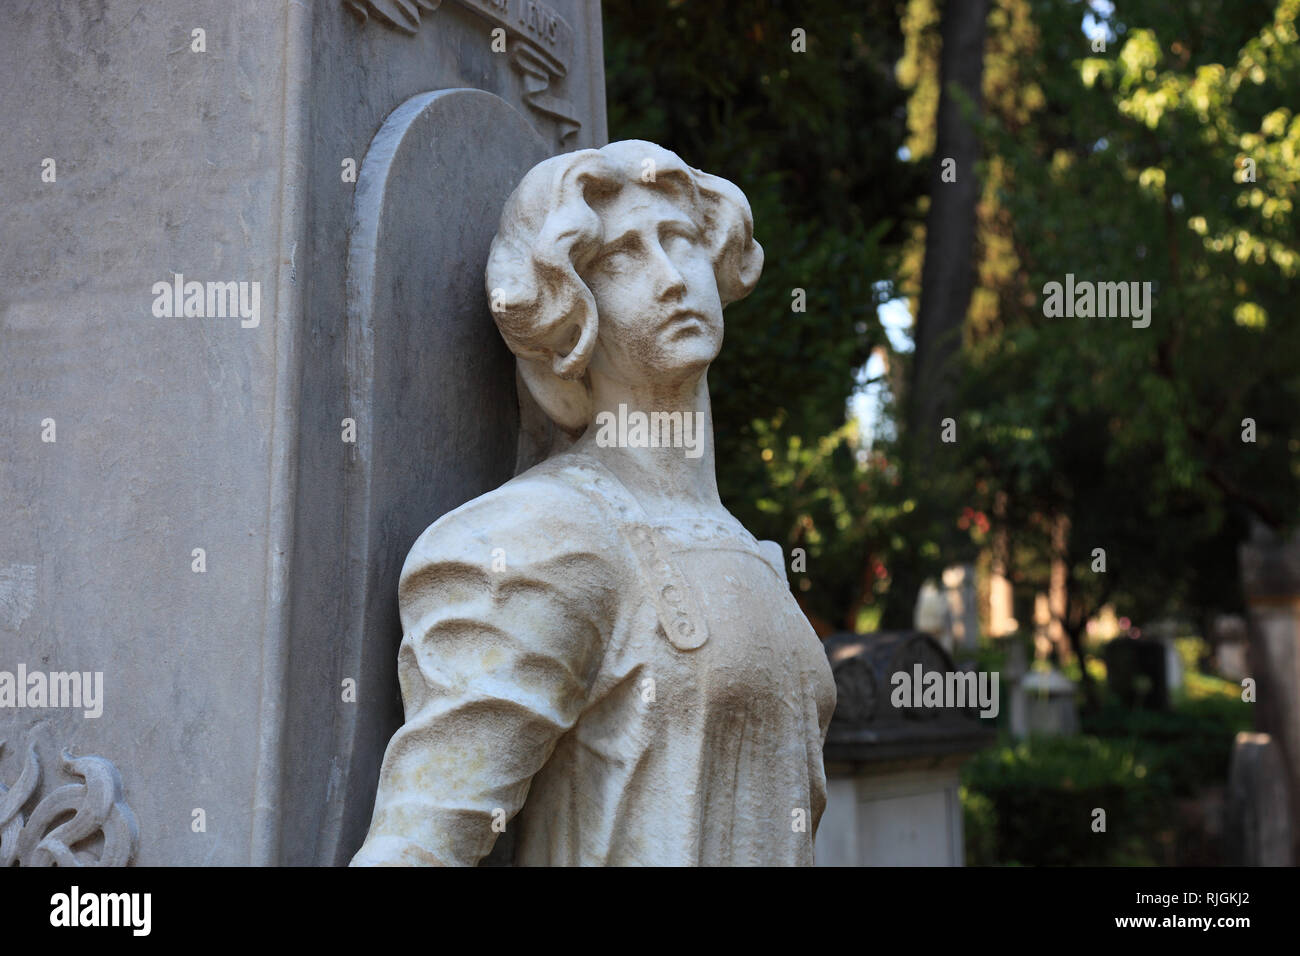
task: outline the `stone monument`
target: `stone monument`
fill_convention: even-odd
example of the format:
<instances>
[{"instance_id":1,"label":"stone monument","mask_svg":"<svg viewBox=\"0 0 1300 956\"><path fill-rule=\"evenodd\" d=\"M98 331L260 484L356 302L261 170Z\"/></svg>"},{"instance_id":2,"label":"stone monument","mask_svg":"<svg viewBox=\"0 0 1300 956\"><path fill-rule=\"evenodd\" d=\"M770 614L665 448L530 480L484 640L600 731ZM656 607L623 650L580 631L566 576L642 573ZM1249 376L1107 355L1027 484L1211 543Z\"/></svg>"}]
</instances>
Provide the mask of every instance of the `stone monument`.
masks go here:
<instances>
[{"instance_id":1,"label":"stone monument","mask_svg":"<svg viewBox=\"0 0 1300 956\"><path fill-rule=\"evenodd\" d=\"M976 586L976 573L974 563L951 565L942 572L942 579L945 595L949 605L954 647L964 652L972 652L978 645L980 636Z\"/></svg>"},{"instance_id":2,"label":"stone monument","mask_svg":"<svg viewBox=\"0 0 1300 956\"><path fill-rule=\"evenodd\" d=\"M1269 734L1241 732L1237 735L1230 760L1226 807L1226 844L1230 864L1240 866L1292 866L1294 861L1290 787L1281 749Z\"/></svg>"},{"instance_id":3,"label":"stone monument","mask_svg":"<svg viewBox=\"0 0 1300 956\"><path fill-rule=\"evenodd\" d=\"M818 866L960 866L964 864L964 835L960 772L963 763L996 740L992 720L983 719L973 697L967 706L916 707L914 699L897 693L898 675L918 673L959 674L950 654L929 633L906 631L835 635L824 643L833 670L838 703L824 746L828 784L827 810L817 837Z\"/></svg>"},{"instance_id":4,"label":"stone monument","mask_svg":"<svg viewBox=\"0 0 1300 956\"><path fill-rule=\"evenodd\" d=\"M512 477L520 427L513 359L494 329L481 281L501 205L526 171L548 156L605 144L601 27L596 0L230 0L16 4L0 12L0 206L0 443L0 498L6 510L0 558L0 860L25 863L344 864L364 839L384 746L402 720L395 663L401 632L394 600L401 559L429 521Z\"/></svg>"},{"instance_id":5,"label":"stone monument","mask_svg":"<svg viewBox=\"0 0 1300 956\"><path fill-rule=\"evenodd\" d=\"M979 627L974 564L953 564L943 570L939 583L927 578L918 591L913 617L913 626L916 630L931 634L948 654L970 655L979 645Z\"/></svg>"},{"instance_id":6,"label":"stone monument","mask_svg":"<svg viewBox=\"0 0 1300 956\"><path fill-rule=\"evenodd\" d=\"M1239 546L1239 563L1243 592L1248 610L1249 676L1255 684L1255 727L1264 736L1253 742L1253 754L1241 754L1233 769L1249 776L1245 782L1234 778L1229 780L1229 794L1241 791L1254 796L1261 806L1275 808L1285 799L1290 809L1290 826L1271 831L1274 835L1285 834L1293 841L1289 859L1300 860L1300 533L1284 537L1260 524L1253 525L1251 539ZM1270 779L1276 776L1284 777L1284 785ZM1239 739L1237 752L1246 745Z\"/></svg>"},{"instance_id":7,"label":"stone monument","mask_svg":"<svg viewBox=\"0 0 1300 956\"><path fill-rule=\"evenodd\" d=\"M474 865L511 829L516 864L809 865L826 794L821 748L835 703L835 688L821 643L790 593L780 546L755 540L722 505L717 490L707 372L723 341L723 306L750 293L763 266L748 203L739 189L648 142L627 141L547 159L528 172L506 204L487 264L485 293L530 399L552 423L549 440L531 442L540 463L435 521L407 554L398 592L404 634L398 658L406 721L385 752L370 834L354 865Z\"/></svg>"},{"instance_id":8,"label":"stone monument","mask_svg":"<svg viewBox=\"0 0 1300 956\"><path fill-rule=\"evenodd\" d=\"M1213 647L1215 666L1219 676L1226 680L1239 682L1249 674L1248 654L1248 626L1244 616L1233 614L1220 614L1214 616L1211 623L1210 636Z\"/></svg>"}]
</instances>

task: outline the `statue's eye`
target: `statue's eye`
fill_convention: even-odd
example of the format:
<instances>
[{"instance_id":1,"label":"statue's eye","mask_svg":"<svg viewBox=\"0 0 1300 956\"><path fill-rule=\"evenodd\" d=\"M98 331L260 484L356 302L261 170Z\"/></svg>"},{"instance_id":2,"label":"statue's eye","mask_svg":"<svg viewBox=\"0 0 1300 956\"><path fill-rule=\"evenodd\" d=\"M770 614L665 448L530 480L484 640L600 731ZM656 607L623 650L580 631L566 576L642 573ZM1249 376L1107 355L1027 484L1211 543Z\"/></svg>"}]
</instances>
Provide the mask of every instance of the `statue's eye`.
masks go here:
<instances>
[{"instance_id":1,"label":"statue's eye","mask_svg":"<svg viewBox=\"0 0 1300 956\"><path fill-rule=\"evenodd\" d=\"M620 247L607 252L598 259L596 264L599 269L608 272L617 272L623 270L627 265L631 258L630 250L625 247Z\"/></svg>"},{"instance_id":2,"label":"statue's eye","mask_svg":"<svg viewBox=\"0 0 1300 956\"><path fill-rule=\"evenodd\" d=\"M688 250L694 245L695 240L692 236L683 231L678 230L669 234L664 241L664 245L667 250L671 252L680 252Z\"/></svg>"},{"instance_id":3,"label":"statue's eye","mask_svg":"<svg viewBox=\"0 0 1300 956\"><path fill-rule=\"evenodd\" d=\"M608 246L596 260L595 266L603 272L621 272L626 270L635 258L640 250L640 239L634 235L629 234Z\"/></svg>"}]
</instances>

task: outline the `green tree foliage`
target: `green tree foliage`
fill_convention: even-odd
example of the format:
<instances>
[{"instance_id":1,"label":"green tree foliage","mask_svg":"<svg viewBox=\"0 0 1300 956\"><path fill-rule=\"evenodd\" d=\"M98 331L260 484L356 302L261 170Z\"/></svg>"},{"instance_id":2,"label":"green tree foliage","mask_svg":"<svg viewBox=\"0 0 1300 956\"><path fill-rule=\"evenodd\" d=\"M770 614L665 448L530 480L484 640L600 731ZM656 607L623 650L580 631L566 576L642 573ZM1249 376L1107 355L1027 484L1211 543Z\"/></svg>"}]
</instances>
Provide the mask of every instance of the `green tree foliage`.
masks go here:
<instances>
[{"instance_id":1,"label":"green tree foliage","mask_svg":"<svg viewBox=\"0 0 1300 956\"><path fill-rule=\"evenodd\" d=\"M729 342L711 374L722 488L727 505L761 536L808 550L808 574L795 576L806 610L824 622L851 623L863 601L884 590L884 569L906 554L933 568L986 545L990 517L1006 529L1022 593L1045 590L1050 558L1065 559L1070 589L1064 624L1078 637L1088 616L1107 600L1138 621L1173 608L1229 607L1237 602L1236 546L1254 518L1281 527L1293 523L1300 497L1300 324L1295 321L1300 246L1294 216L1300 150L1298 0L1130 0L1113 6L1074 0L990 0L983 80L981 196L976 213L976 289L965 322L957 443L941 446L925 488L899 475L896 450L881 442L868 461L844 412L857 372L873 349L888 347L875 316L881 298L919 294L927 201L916 197L932 156L938 89L940 1L701 4L660 0L648 7L607 6L605 20L611 137L651 139L740 184L750 198L768 266L753 297L728 309ZM1128 319L1047 317L1043 286L1069 274L1079 280L1152 282L1151 326L1134 329ZM1104 52L1084 33L1085 18L1098 20L1107 38ZM806 290L807 312L790 310L794 289ZM791 49L794 29L806 30L806 53ZM911 587L890 596L897 607L911 608ZM1255 443L1241 441L1246 418L1255 421ZM1095 548L1106 550L1106 573L1095 572Z\"/></svg>"},{"instance_id":2,"label":"green tree foliage","mask_svg":"<svg viewBox=\"0 0 1300 956\"><path fill-rule=\"evenodd\" d=\"M1296 25L1300 0L1267 3L1209 0L1192 3L1125 2L1106 20L1107 50L1095 52L1080 28L1088 6L1069 0L995 0L1004 22L1022 24L1020 46L989 55L988 81L1003 91L985 121L989 190L981 219L983 296L968 318L962 468L979 479L985 508L999 491L1008 495L1007 522L1036 587L1043 588L1056 522L1068 521L1069 604L1064 625L1075 635L1105 600L1137 620L1170 610L1230 606L1237 600L1236 547L1253 517L1279 527L1295 523L1300 471L1300 326L1294 321L1300 253L1293 215L1300 156L1300 55ZM1069 318L1044 316L1043 286L1069 273L1079 280L1152 282L1151 326L1137 329L1125 318ZM1093 571L1095 547L1106 548L1106 574ZM1256 442L1241 441L1245 418L1256 422Z\"/></svg>"}]
</instances>

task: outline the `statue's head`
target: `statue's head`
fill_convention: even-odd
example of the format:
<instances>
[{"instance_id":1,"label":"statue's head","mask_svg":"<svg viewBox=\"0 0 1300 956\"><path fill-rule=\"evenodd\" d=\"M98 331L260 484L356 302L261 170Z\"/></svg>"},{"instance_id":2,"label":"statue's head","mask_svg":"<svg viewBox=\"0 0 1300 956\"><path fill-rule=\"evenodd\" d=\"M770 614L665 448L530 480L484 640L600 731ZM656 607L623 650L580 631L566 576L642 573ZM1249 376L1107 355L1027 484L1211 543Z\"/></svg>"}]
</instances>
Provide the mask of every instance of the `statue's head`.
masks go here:
<instances>
[{"instance_id":1,"label":"statue's head","mask_svg":"<svg viewBox=\"0 0 1300 956\"><path fill-rule=\"evenodd\" d=\"M538 404L560 426L572 434L586 428L591 416L590 377L593 372L625 384L700 376L719 352L723 336L722 308L750 293L761 271L764 253L754 238L749 202L734 184L685 165L677 155L648 142L631 140L552 157L530 170L507 202L486 268L486 286L493 316L509 348L518 357L520 374Z\"/></svg>"}]
</instances>

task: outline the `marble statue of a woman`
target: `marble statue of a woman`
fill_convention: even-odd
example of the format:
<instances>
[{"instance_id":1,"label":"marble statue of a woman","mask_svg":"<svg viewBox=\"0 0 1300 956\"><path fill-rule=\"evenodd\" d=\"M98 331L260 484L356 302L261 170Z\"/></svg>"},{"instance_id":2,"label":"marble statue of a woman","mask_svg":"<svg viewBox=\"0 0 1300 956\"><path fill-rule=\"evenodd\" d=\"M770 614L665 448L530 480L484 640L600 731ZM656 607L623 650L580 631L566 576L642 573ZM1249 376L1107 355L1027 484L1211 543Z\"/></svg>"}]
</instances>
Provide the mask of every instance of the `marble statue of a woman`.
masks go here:
<instances>
[{"instance_id":1,"label":"marble statue of a woman","mask_svg":"<svg viewBox=\"0 0 1300 956\"><path fill-rule=\"evenodd\" d=\"M511 821L516 865L811 865L815 831L826 801L822 746L836 698L831 672L818 639L790 593L779 546L756 541L722 505L716 485L707 370L723 342L723 306L749 294L763 266L747 200L732 183L685 165L677 155L644 141L626 141L552 157L531 169L508 201L487 265L486 286L493 314L533 399L573 443L507 483L445 515L423 533L406 559L398 588L403 636L398 661L406 721L386 749L370 832L352 864L476 864Z\"/></svg>"}]
</instances>

